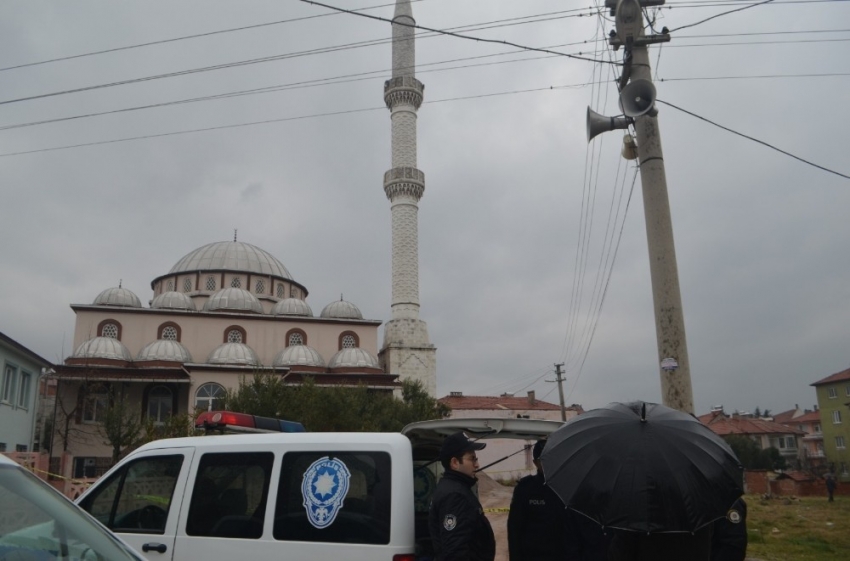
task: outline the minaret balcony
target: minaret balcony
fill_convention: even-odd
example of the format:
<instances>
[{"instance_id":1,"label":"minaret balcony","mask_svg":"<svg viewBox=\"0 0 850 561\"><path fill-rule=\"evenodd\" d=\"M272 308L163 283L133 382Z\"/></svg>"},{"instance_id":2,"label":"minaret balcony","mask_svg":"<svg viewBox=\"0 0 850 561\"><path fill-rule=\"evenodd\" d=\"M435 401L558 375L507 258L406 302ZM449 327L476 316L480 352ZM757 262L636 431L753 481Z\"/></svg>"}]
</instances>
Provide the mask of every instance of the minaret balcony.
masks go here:
<instances>
[{"instance_id":1,"label":"minaret balcony","mask_svg":"<svg viewBox=\"0 0 850 561\"><path fill-rule=\"evenodd\" d=\"M387 106L390 109L400 104L412 105L418 110L423 100L424 84L414 77L410 76L398 76L385 81L384 88L384 99Z\"/></svg>"},{"instance_id":2,"label":"minaret balcony","mask_svg":"<svg viewBox=\"0 0 850 561\"><path fill-rule=\"evenodd\" d=\"M423 196L425 185L425 173L418 169L413 167L397 167L385 172L384 179L384 187L387 197L391 200L400 195L405 195L413 197L418 201Z\"/></svg>"}]
</instances>

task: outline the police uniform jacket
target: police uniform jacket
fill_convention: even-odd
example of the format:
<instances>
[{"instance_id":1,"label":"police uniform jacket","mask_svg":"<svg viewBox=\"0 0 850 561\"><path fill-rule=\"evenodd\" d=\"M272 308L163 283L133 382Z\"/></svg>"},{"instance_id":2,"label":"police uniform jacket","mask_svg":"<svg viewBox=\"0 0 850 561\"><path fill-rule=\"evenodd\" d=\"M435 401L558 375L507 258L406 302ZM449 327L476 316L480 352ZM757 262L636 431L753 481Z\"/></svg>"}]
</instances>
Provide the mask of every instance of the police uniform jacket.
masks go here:
<instances>
[{"instance_id":1,"label":"police uniform jacket","mask_svg":"<svg viewBox=\"0 0 850 561\"><path fill-rule=\"evenodd\" d=\"M485 515L478 499L470 489L475 483L475 479L453 470L449 470L444 473L433 494L429 512L429 528L434 548L436 561L492 561L495 556L495 538L489 522Z\"/></svg>"},{"instance_id":2,"label":"police uniform jacket","mask_svg":"<svg viewBox=\"0 0 850 561\"><path fill-rule=\"evenodd\" d=\"M566 537L567 533L566 510L561 500L549 487L545 486L543 473L523 477L515 488L512 499L507 524L510 561L563 561L567 556Z\"/></svg>"},{"instance_id":3,"label":"police uniform jacket","mask_svg":"<svg viewBox=\"0 0 850 561\"><path fill-rule=\"evenodd\" d=\"M743 498L739 498L732 506L725 517L715 522L712 542L711 561L744 561L748 545L746 521L747 507Z\"/></svg>"}]
</instances>

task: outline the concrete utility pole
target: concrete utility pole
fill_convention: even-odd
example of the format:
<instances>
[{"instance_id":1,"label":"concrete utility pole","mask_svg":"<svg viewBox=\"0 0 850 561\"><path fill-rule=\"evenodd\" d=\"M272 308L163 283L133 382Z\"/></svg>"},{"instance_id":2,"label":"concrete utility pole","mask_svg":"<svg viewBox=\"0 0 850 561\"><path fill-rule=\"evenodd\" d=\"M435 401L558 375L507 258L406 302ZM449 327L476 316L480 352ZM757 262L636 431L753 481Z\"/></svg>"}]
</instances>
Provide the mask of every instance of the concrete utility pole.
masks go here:
<instances>
[{"instance_id":1,"label":"concrete utility pole","mask_svg":"<svg viewBox=\"0 0 850 561\"><path fill-rule=\"evenodd\" d=\"M690 413L694 413L692 389L672 225L659 127L654 106L654 88L651 84L651 73L647 44L670 41L665 28L660 35L645 36L642 7L664 4L664 0L606 0L606 7L611 8L616 21L616 34L608 40L614 48L624 47L624 67L621 81L621 106L627 115L647 111L634 117L644 205L656 326L657 342L663 404ZM627 80L631 81L632 88L626 85ZM643 89L648 82L648 89Z\"/></svg>"},{"instance_id":2,"label":"concrete utility pole","mask_svg":"<svg viewBox=\"0 0 850 561\"><path fill-rule=\"evenodd\" d=\"M557 363L554 365L556 368L556 381L558 385L560 403L561 415L561 420L566 421L565 403L564 398L562 383L566 379L562 377L562 373L561 367L563 367L565 363Z\"/></svg>"}]
</instances>

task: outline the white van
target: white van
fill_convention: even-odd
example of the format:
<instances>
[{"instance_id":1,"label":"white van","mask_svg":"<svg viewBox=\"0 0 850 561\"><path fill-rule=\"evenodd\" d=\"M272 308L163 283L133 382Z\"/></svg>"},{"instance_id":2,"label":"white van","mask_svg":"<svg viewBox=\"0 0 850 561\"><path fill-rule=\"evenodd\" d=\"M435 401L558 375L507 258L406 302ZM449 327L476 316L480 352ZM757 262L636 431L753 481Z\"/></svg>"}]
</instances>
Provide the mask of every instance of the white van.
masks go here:
<instances>
[{"instance_id":1,"label":"white van","mask_svg":"<svg viewBox=\"0 0 850 561\"><path fill-rule=\"evenodd\" d=\"M411 561L430 552L426 509L442 467L435 460L444 436L463 429L474 438L500 437L534 439L548 435L561 424L552 421L447 419L411 424L401 433L258 433L166 439L144 445L124 458L78 499L78 504L151 561L177 560L233 561L242 558L325 559Z\"/></svg>"}]
</instances>

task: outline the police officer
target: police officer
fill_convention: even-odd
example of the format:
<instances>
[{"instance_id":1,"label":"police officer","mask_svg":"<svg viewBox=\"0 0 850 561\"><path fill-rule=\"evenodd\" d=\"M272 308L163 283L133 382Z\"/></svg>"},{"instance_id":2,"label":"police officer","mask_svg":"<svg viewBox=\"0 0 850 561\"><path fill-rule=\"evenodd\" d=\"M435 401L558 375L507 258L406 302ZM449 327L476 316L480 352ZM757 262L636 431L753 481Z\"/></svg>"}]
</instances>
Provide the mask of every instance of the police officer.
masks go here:
<instances>
[{"instance_id":1,"label":"police officer","mask_svg":"<svg viewBox=\"0 0 850 561\"><path fill-rule=\"evenodd\" d=\"M476 451L484 448L485 444L472 441L462 432L457 432L446 438L443 443L439 457L445 471L434 492L429 511L429 529L434 548L436 561L493 561L495 554L495 538L489 522L478 499L470 488L476 483L475 473L479 466Z\"/></svg>"},{"instance_id":2,"label":"police officer","mask_svg":"<svg viewBox=\"0 0 850 561\"><path fill-rule=\"evenodd\" d=\"M561 500L544 482L544 477L539 459L546 442L541 440L534 445L532 455L537 472L521 479L515 488L512 499L507 524L510 561L562 561L568 558L566 541L567 529L566 510Z\"/></svg>"},{"instance_id":3,"label":"police officer","mask_svg":"<svg viewBox=\"0 0 850 561\"><path fill-rule=\"evenodd\" d=\"M735 501L725 517L714 523L712 540L711 561L744 561L748 543L747 530L746 526L747 506L742 497Z\"/></svg>"}]
</instances>

